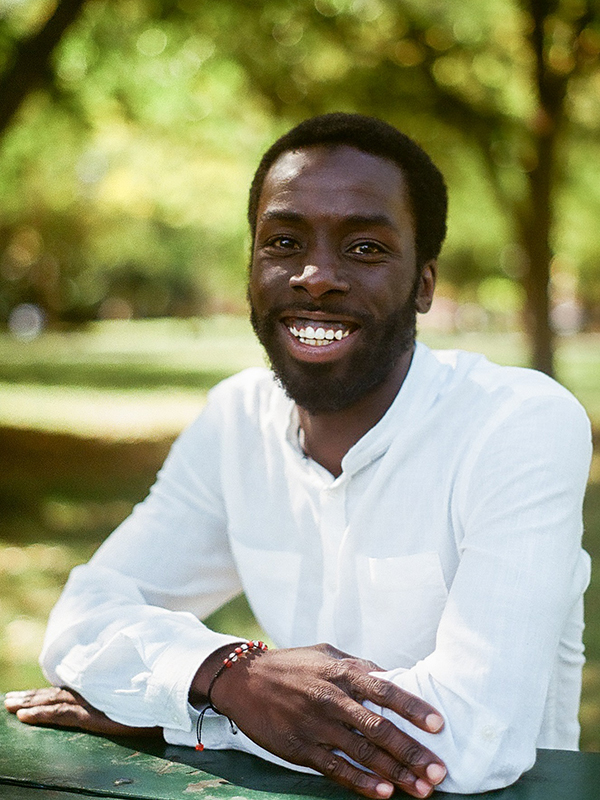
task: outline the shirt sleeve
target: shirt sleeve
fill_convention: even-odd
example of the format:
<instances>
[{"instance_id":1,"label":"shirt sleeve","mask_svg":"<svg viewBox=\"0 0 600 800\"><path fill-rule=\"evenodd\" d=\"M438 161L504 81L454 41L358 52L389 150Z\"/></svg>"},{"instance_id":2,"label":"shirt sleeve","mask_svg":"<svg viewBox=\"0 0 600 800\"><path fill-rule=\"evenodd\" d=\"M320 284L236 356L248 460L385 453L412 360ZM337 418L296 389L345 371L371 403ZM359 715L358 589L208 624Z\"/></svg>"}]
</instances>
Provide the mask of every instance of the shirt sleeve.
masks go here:
<instances>
[{"instance_id":1,"label":"shirt sleeve","mask_svg":"<svg viewBox=\"0 0 600 800\"><path fill-rule=\"evenodd\" d=\"M486 791L509 785L532 766L559 645L566 624L589 581L589 557L581 548L581 510L591 455L590 425L583 410L571 397L529 399L517 407L506 409L482 429L457 479L452 511L454 528L461 531L460 560L437 633L435 650L412 668L376 673L437 707L446 721L441 734L425 734L391 711L376 709L443 759L449 772L440 788L449 792L468 793ZM582 663L579 628L569 657Z\"/></svg>"},{"instance_id":2,"label":"shirt sleeve","mask_svg":"<svg viewBox=\"0 0 600 800\"><path fill-rule=\"evenodd\" d=\"M192 726L188 698L189 686L199 666L210 653L224 644L242 639L213 632L199 621L242 590L227 541L225 512L218 484L219 436L218 403L209 403L202 415L175 443L148 497L100 548L88 564L75 568L59 601L51 613L41 656L43 671L53 684L70 686L114 720L132 726L156 726L189 732Z\"/></svg>"}]
</instances>

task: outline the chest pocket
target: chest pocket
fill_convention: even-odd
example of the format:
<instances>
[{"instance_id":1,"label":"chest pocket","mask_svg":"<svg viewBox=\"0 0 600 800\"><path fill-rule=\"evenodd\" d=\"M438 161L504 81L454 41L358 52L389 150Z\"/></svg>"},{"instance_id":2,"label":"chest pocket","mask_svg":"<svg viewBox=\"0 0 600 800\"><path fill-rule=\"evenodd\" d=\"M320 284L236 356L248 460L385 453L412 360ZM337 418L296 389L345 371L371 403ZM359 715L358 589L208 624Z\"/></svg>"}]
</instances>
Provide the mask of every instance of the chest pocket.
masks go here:
<instances>
[{"instance_id":1,"label":"chest pocket","mask_svg":"<svg viewBox=\"0 0 600 800\"><path fill-rule=\"evenodd\" d=\"M356 557L357 584L360 601L361 623L363 638L362 652L385 669L400 667L408 668L434 651L437 629L448 595L439 557L436 552L426 552L407 556L376 558L360 555Z\"/></svg>"}]
</instances>

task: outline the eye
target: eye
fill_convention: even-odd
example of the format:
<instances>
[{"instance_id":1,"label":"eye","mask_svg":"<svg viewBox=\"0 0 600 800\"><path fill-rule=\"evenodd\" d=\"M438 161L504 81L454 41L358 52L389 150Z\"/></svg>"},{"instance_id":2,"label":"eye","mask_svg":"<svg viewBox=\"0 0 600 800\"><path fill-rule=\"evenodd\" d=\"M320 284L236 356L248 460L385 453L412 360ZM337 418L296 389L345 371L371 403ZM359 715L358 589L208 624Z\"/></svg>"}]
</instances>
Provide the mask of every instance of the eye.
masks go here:
<instances>
[{"instance_id":1,"label":"eye","mask_svg":"<svg viewBox=\"0 0 600 800\"><path fill-rule=\"evenodd\" d=\"M300 243L291 236L281 235L270 238L266 244L268 248L280 250L300 250Z\"/></svg>"},{"instance_id":2,"label":"eye","mask_svg":"<svg viewBox=\"0 0 600 800\"><path fill-rule=\"evenodd\" d=\"M373 241L361 241L350 246L349 251L352 254L367 257L371 257L383 255L387 251L384 247L378 243Z\"/></svg>"}]
</instances>

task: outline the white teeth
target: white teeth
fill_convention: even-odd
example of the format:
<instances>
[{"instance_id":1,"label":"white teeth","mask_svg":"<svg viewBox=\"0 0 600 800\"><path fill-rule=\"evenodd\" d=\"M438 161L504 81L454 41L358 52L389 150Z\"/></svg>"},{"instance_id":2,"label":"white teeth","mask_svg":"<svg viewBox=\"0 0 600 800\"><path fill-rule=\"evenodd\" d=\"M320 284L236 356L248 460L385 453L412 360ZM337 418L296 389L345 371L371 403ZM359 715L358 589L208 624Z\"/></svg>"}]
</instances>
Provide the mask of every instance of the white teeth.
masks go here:
<instances>
[{"instance_id":1,"label":"white teeth","mask_svg":"<svg viewBox=\"0 0 600 800\"><path fill-rule=\"evenodd\" d=\"M326 346L334 340L338 341L348 336L350 332L348 329L334 329L321 326L315 329L312 325L305 328L299 328L294 325L289 328L291 334L298 339L303 344L314 346Z\"/></svg>"}]
</instances>

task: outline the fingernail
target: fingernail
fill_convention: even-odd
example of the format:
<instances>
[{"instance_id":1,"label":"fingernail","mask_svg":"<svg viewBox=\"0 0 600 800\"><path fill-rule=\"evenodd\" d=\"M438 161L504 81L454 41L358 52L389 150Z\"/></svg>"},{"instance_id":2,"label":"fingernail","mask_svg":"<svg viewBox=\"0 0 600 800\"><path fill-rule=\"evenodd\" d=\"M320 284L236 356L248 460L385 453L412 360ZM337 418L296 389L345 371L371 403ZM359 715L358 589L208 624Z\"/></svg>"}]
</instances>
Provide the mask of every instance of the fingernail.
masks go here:
<instances>
[{"instance_id":1,"label":"fingernail","mask_svg":"<svg viewBox=\"0 0 600 800\"><path fill-rule=\"evenodd\" d=\"M436 733L443 727L444 723L443 719L440 715L432 713L427 716L425 721L427 726L430 731Z\"/></svg>"},{"instance_id":2,"label":"fingernail","mask_svg":"<svg viewBox=\"0 0 600 800\"><path fill-rule=\"evenodd\" d=\"M445 778L446 774L446 769L441 765L434 763L427 766L426 772L428 779L434 784L438 784Z\"/></svg>"},{"instance_id":3,"label":"fingernail","mask_svg":"<svg viewBox=\"0 0 600 800\"><path fill-rule=\"evenodd\" d=\"M419 778L415 783L415 788L421 797L425 797L431 793L433 787L425 781Z\"/></svg>"},{"instance_id":4,"label":"fingernail","mask_svg":"<svg viewBox=\"0 0 600 800\"><path fill-rule=\"evenodd\" d=\"M393 794L394 790L393 785L386 783L381 782L376 787L376 792L380 797L385 798L389 798Z\"/></svg>"}]
</instances>

